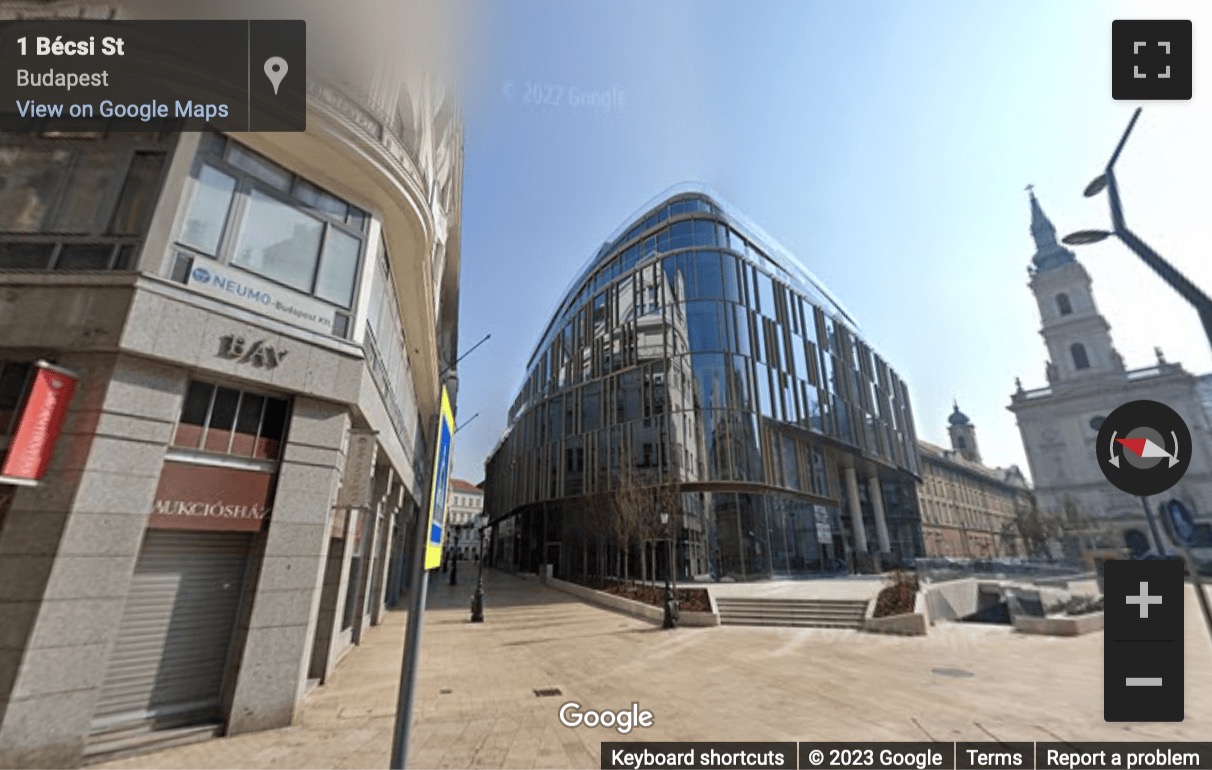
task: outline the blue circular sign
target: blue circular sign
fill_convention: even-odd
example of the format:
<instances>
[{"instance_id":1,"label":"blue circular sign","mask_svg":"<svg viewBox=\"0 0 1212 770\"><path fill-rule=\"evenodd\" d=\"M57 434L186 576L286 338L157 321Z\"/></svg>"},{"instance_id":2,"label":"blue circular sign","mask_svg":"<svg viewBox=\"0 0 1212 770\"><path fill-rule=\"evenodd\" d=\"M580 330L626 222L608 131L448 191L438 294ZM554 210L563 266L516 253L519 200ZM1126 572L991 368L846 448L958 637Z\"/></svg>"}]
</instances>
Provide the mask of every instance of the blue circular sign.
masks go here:
<instances>
[{"instance_id":1,"label":"blue circular sign","mask_svg":"<svg viewBox=\"0 0 1212 770\"><path fill-rule=\"evenodd\" d=\"M1194 517L1188 508L1180 500L1173 499L1163 506L1166 520L1173 536L1181 543L1190 547L1195 542L1196 529Z\"/></svg>"},{"instance_id":2,"label":"blue circular sign","mask_svg":"<svg viewBox=\"0 0 1212 770\"><path fill-rule=\"evenodd\" d=\"M191 275L194 281L201 283L208 283L211 277L209 271L202 267L195 267L192 271Z\"/></svg>"}]
</instances>

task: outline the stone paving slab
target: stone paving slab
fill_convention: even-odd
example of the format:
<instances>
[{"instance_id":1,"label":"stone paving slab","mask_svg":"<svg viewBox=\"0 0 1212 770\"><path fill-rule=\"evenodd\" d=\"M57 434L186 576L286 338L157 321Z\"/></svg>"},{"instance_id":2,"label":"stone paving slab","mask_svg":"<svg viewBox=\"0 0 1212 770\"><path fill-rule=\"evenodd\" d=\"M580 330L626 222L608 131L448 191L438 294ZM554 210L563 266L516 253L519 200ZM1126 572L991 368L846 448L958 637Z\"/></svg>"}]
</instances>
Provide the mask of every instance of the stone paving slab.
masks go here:
<instances>
[{"instance_id":1,"label":"stone paving slab","mask_svg":"<svg viewBox=\"0 0 1212 770\"><path fill-rule=\"evenodd\" d=\"M685 628L667 632L643 621L585 604L533 581L493 572L487 574L486 623L467 623L471 577L450 588L440 574L432 586L423 639L410 766L421 768L598 768L602 740L1200 740L1212 734L1212 687L1194 685L1212 683L1212 647L1190 587L1186 607L1186 722L1162 724L1108 724L1102 721L1102 633L1073 638L1027 636L999 626L940 624L925 637L893 637L846 630L751 627ZM306 700L294 726L180 747L101 765L109 768L386 768L389 760L406 613L392 611ZM608 728L565 728L556 713L569 700L593 709L626 709L634 702L655 713L655 726L623 736ZM533 689L560 688L561 697L535 697Z\"/></svg>"}]
</instances>

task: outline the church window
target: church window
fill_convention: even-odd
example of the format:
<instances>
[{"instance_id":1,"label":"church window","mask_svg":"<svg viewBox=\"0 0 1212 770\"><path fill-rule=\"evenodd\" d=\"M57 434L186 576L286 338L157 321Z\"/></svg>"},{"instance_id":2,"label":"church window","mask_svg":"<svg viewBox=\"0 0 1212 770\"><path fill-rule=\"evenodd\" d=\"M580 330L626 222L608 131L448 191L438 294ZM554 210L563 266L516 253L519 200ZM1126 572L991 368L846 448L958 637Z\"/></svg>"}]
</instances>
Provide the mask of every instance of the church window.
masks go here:
<instances>
[{"instance_id":1,"label":"church window","mask_svg":"<svg viewBox=\"0 0 1212 770\"><path fill-rule=\"evenodd\" d=\"M964 436L956 436L956 447L961 450L967 449L967 445L966 440Z\"/></svg>"},{"instance_id":2,"label":"church window","mask_svg":"<svg viewBox=\"0 0 1212 770\"><path fill-rule=\"evenodd\" d=\"M1086 369L1090 367L1090 363L1088 357L1085 347L1080 343L1074 343L1070 349L1074 363L1075 369L1080 370Z\"/></svg>"},{"instance_id":3,"label":"church window","mask_svg":"<svg viewBox=\"0 0 1212 770\"><path fill-rule=\"evenodd\" d=\"M1062 293L1056 296L1056 301L1059 312L1062 316L1071 314L1073 312L1071 302L1069 297L1066 293Z\"/></svg>"}]
</instances>

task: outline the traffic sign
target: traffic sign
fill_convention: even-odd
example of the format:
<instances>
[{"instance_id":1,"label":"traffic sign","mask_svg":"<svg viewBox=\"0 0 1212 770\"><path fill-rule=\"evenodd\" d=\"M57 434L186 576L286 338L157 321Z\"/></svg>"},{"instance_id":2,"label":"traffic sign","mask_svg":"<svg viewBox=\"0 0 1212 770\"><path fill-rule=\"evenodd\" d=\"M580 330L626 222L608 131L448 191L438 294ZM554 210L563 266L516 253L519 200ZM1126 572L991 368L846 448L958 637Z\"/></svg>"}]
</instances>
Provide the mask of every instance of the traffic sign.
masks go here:
<instances>
[{"instance_id":1,"label":"traffic sign","mask_svg":"<svg viewBox=\"0 0 1212 770\"><path fill-rule=\"evenodd\" d=\"M1195 544L1196 536L1196 525L1193 514L1182 502L1173 498L1162 506L1163 520L1171 537L1177 542L1189 548Z\"/></svg>"},{"instance_id":2,"label":"traffic sign","mask_svg":"<svg viewBox=\"0 0 1212 770\"><path fill-rule=\"evenodd\" d=\"M441 563L446 525L447 494L449 483L449 468L455 424L447 390L443 387L441 397L441 407L433 470L428 521L429 536L426 545L424 568L427 570L437 568Z\"/></svg>"}]
</instances>

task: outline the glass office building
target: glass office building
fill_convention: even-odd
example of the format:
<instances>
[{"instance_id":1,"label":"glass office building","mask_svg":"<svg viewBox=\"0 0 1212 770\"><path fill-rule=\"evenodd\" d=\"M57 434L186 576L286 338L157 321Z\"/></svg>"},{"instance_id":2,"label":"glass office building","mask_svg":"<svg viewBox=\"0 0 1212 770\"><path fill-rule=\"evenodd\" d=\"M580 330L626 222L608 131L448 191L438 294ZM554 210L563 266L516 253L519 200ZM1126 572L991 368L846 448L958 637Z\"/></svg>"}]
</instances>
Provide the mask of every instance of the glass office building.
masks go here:
<instances>
[{"instance_id":1,"label":"glass office building","mask_svg":"<svg viewBox=\"0 0 1212 770\"><path fill-rule=\"evenodd\" d=\"M532 356L523 385L510 410L508 430L487 462L486 507L494 528L491 555L499 565L537 572L548 563L556 577L664 575L671 557L681 580L746 580L847 570L864 571L909 560L923 552L914 488L919 466L907 387L861 337L851 316L803 266L747 221L702 190L683 188L645 209L606 242L568 289Z\"/></svg>"}]
</instances>

